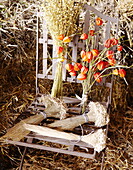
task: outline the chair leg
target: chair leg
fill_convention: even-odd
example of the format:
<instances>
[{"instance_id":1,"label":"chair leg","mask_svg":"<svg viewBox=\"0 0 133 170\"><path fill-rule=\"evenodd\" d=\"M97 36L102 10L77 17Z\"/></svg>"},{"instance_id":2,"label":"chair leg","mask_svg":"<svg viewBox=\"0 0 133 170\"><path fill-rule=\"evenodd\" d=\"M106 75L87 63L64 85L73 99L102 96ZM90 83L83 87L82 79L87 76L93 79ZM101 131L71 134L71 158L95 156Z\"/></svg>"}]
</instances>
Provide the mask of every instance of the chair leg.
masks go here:
<instances>
[{"instance_id":1,"label":"chair leg","mask_svg":"<svg viewBox=\"0 0 133 170\"><path fill-rule=\"evenodd\" d=\"M103 170L104 165L105 153L106 152L103 152L101 165L100 170Z\"/></svg>"},{"instance_id":2,"label":"chair leg","mask_svg":"<svg viewBox=\"0 0 133 170\"><path fill-rule=\"evenodd\" d=\"M27 147L25 147L24 150L21 160L19 170L22 170L24 159L27 149ZM27 141L27 143L32 143L33 139L34 138L29 138L25 141Z\"/></svg>"},{"instance_id":3,"label":"chair leg","mask_svg":"<svg viewBox=\"0 0 133 170\"><path fill-rule=\"evenodd\" d=\"M19 170L22 170L24 159L27 149L27 147L25 147L24 150L21 160L21 161L20 165Z\"/></svg>"}]
</instances>

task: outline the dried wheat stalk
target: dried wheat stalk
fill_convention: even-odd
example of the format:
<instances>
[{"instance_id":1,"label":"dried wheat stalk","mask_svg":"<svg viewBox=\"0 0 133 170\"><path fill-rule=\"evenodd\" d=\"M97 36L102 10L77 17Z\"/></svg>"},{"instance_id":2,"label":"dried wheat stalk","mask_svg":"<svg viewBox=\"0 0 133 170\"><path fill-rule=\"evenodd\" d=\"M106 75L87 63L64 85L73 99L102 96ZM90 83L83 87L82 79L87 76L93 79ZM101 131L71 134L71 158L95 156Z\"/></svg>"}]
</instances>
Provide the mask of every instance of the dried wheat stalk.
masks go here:
<instances>
[{"instance_id":1,"label":"dried wheat stalk","mask_svg":"<svg viewBox=\"0 0 133 170\"><path fill-rule=\"evenodd\" d=\"M65 36L71 36L76 33L78 27L77 24L79 17L80 11L82 8L82 4L84 4L79 1L80 2L75 2L75 0L45 0L44 3L44 10L46 23L49 31L54 41L54 43L56 46L60 46L64 48L64 50L62 54L58 55L58 58L62 58L65 54L68 46L61 41L57 39L57 35L58 36L62 34ZM51 96L54 97L58 97L62 96L62 68L63 66L62 62L58 61L57 63L56 72L52 89Z\"/></svg>"}]
</instances>

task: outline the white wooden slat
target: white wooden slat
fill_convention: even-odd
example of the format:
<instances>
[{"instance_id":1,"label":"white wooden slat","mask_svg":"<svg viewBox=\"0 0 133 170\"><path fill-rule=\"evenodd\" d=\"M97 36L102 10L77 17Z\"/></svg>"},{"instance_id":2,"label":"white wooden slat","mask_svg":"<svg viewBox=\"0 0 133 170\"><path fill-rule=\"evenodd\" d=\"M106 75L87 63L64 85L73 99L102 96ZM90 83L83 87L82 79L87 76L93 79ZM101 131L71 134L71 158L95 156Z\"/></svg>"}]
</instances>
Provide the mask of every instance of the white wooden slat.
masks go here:
<instances>
[{"instance_id":1,"label":"white wooden slat","mask_svg":"<svg viewBox=\"0 0 133 170\"><path fill-rule=\"evenodd\" d=\"M67 63L67 53L64 57L65 59L63 63L62 78L64 82L65 80L66 82L66 74L67 72L65 66Z\"/></svg>"},{"instance_id":2,"label":"white wooden slat","mask_svg":"<svg viewBox=\"0 0 133 170\"><path fill-rule=\"evenodd\" d=\"M58 143L61 144L71 146L73 146L77 144L77 145L82 147L95 148L93 146L87 143L80 141L76 142L78 141L72 141L64 139L52 137L47 136L46 138L46 136L42 136L36 133L34 133L25 137L28 138L33 138L45 141L50 142Z\"/></svg>"},{"instance_id":3,"label":"white wooden slat","mask_svg":"<svg viewBox=\"0 0 133 170\"><path fill-rule=\"evenodd\" d=\"M75 61L71 63L74 64L76 61L77 63L77 45L79 37L77 36L75 36L73 40L73 44L72 55L72 61Z\"/></svg>"},{"instance_id":4,"label":"white wooden slat","mask_svg":"<svg viewBox=\"0 0 133 170\"><path fill-rule=\"evenodd\" d=\"M54 40L50 39L45 38L47 39L43 38L39 38L39 43L42 44L45 42L46 43L50 45L53 45L53 41Z\"/></svg>"},{"instance_id":5,"label":"white wooden slat","mask_svg":"<svg viewBox=\"0 0 133 170\"><path fill-rule=\"evenodd\" d=\"M111 28L110 25L110 21L108 21L106 25L105 34L105 39L103 40L106 40L110 38L110 32Z\"/></svg>"},{"instance_id":6,"label":"white wooden slat","mask_svg":"<svg viewBox=\"0 0 133 170\"><path fill-rule=\"evenodd\" d=\"M55 75L56 69L56 67L58 62L57 53L56 47L57 46L53 45L52 58L52 63L53 67L52 68L52 72L53 80Z\"/></svg>"},{"instance_id":7,"label":"white wooden slat","mask_svg":"<svg viewBox=\"0 0 133 170\"><path fill-rule=\"evenodd\" d=\"M88 10L95 12L93 13L95 14L101 18L102 18L107 21L113 22L114 23L118 23L118 18L109 17L109 16L103 14L97 10L93 7L86 4L85 5L85 9Z\"/></svg>"},{"instance_id":8,"label":"white wooden slat","mask_svg":"<svg viewBox=\"0 0 133 170\"><path fill-rule=\"evenodd\" d=\"M86 10L85 17L84 21L83 32L88 34L88 30L90 25L90 11L88 10Z\"/></svg>"},{"instance_id":9,"label":"white wooden slat","mask_svg":"<svg viewBox=\"0 0 133 170\"><path fill-rule=\"evenodd\" d=\"M95 153L97 152L95 152L92 154L82 152L72 151L67 150L63 149L55 148L42 145L36 144L32 144L23 142L19 142L10 140L6 140L6 142L12 144L16 145L23 146L27 147L32 148L43 150L51 151L61 153L72 155L76 156L80 156L86 158L94 159L95 157Z\"/></svg>"},{"instance_id":10,"label":"white wooden slat","mask_svg":"<svg viewBox=\"0 0 133 170\"><path fill-rule=\"evenodd\" d=\"M46 21L44 19L43 24L43 37L45 40L43 43L43 59L42 63L43 61L42 65L43 63L43 69L42 67L43 71L43 75L47 76L46 75L47 67L47 45L48 33L46 25Z\"/></svg>"}]
</instances>

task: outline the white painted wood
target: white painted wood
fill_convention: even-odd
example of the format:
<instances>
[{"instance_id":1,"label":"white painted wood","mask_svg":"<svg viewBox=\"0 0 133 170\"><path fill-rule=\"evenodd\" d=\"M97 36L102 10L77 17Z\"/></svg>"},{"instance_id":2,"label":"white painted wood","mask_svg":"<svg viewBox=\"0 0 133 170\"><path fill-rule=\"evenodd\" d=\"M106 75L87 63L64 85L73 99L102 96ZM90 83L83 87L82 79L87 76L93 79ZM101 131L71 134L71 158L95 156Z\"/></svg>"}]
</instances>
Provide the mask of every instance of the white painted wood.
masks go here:
<instances>
[{"instance_id":1,"label":"white painted wood","mask_svg":"<svg viewBox=\"0 0 133 170\"><path fill-rule=\"evenodd\" d=\"M33 144L21 142L13 141L9 140L5 140L7 141L5 142L16 145L23 146L27 147L32 148L43 150L51 151L61 153L72 155L76 156L80 156L86 158L94 159L95 157L95 153L97 152L95 152L92 154L82 152L72 151L67 150L63 149L55 148L42 145L37 144Z\"/></svg>"}]
</instances>

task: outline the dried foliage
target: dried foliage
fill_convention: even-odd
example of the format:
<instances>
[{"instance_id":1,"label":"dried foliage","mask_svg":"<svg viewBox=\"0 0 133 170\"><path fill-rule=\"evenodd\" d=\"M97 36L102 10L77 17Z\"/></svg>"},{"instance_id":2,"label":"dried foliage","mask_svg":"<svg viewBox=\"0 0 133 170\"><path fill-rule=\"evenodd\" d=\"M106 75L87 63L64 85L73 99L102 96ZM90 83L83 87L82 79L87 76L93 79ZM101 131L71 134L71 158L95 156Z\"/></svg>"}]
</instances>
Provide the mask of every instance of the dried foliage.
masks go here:
<instances>
[{"instance_id":1,"label":"dried foliage","mask_svg":"<svg viewBox=\"0 0 133 170\"><path fill-rule=\"evenodd\" d=\"M61 35L62 34L66 36L70 36L74 34L77 32L78 24L77 26L79 15L83 6L83 2L75 2L75 0L63 0L65 1L59 0L45 0L44 3L44 11L46 20L50 34L51 34L53 39L54 39L55 43L57 43L57 36Z\"/></svg>"}]
</instances>

